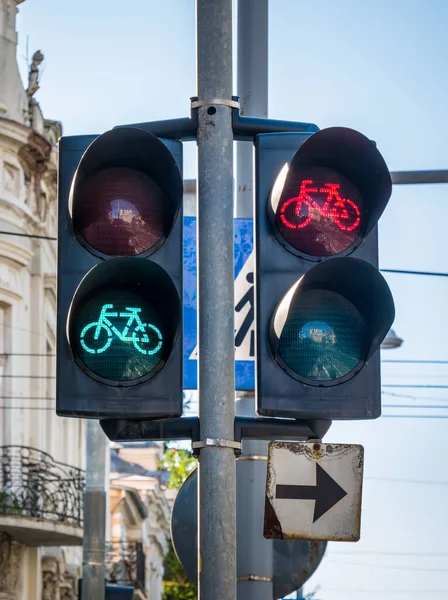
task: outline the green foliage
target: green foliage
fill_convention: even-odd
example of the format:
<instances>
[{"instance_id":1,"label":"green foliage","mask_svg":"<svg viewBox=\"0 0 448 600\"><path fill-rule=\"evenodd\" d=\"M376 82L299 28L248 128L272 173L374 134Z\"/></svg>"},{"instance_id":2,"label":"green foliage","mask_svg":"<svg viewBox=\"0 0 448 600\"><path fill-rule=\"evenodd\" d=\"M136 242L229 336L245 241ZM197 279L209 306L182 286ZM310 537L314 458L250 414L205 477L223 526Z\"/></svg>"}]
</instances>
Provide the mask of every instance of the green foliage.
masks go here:
<instances>
[{"instance_id":1,"label":"green foliage","mask_svg":"<svg viewBox=\"0 0 448 600\"><path fill-rule=\"evenodd\" d=\"M196 459L192 457L191 453L187 450L183 449L168 448L165 452L164 456L159 465L159 469L171 471L170 478L168 484L168 488L180 488L182 484L191 472L196 468L197 464Z\"/></svg>"},{"instance_id":2,"label":"green foliage","mask_svg":"<svg viewBox=\"0 0 448 600\"><path fill-rule=\"evenodd\" d=\"M189 579L187 574L178 560L171 541L169 551L165 559L165 572L163 582L163 593L162 600L197 600L197 584ZM172 448L168 448L165 452L162 460L159 465L159 469L170 471L170 478L168 484L168 488L180 488L182 484L188 476L197 466L197 462L188 450Z\"/></svg>"},{"instance_id":3,"label":"green foliage","mask_svg":"<svg viewBox=\"0 0 448 600\"><path fill-rule=\"evenodd\" d=\"M170 543L170 548L165 560L165 573L163 581L164 590L163 591L162 600L197 600L197 584L193 582L189 579L187 574L179 562L177 558L171 542Z\"/></svg>"},{"instance_id":4,"label":"green foliage","mask_svg":"<svg viewBox=\"0 0 448 600\"><path fill-rule=\"evenodd\" d=\"M7 491L5 490L0 492L0 513L2 514L19 515L23 513L23 509L19 500L16 495L11 491Z\"/></svg>"}]
</instances>

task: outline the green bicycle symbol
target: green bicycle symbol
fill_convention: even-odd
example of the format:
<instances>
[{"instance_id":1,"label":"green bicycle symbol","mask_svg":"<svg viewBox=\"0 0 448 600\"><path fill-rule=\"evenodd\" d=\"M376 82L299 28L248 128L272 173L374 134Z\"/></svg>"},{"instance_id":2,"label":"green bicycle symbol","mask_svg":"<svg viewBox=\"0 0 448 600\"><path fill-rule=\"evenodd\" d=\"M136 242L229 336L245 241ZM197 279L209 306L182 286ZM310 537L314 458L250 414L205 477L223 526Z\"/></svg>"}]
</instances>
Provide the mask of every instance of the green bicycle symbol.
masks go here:
<instances>
[{"instance_id":1,"label":"green bicycle symbol","mask_svg":"<svg viewBox=\"0 0 448 600\"><path fill-rule=\"evenodd\" d=\"M109 348L112 343L114 334L120 340L124 342L132 342L136 349L141 353L147 355L152 355L158 352L162 345L162 335L159 329L155 326L151 324L142 322L139 316L141 308L126 307L124 312L112 312L113 304L105 304L102 307L98 321L90 323L83 328L80 335L80 342L82 347L90 354L98 354L103 353ZM99 340L100 335L102 331L106 333L107 337L105 342L101 347L100 343L97 348L90 348L85 341L86 333L93 328L95 329L93 337L95 341ZM126 325L121 332L114 326L110 318L128 318ZM148 334L148 330L152 330L157 335L157 343L154 348L150 348L150 339ZM130 329L135 321L135 327L130 335L128 335Z\"/></svg>"}]
</instances>

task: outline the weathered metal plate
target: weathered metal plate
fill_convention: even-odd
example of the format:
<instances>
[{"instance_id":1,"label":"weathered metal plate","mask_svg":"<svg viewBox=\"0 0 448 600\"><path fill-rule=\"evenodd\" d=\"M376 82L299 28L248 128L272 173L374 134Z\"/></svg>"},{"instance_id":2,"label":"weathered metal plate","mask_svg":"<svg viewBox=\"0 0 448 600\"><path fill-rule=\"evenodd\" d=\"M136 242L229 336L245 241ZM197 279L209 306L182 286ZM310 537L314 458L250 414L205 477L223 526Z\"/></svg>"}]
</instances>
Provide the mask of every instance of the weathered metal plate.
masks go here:
<instances>
[{"instance_id":1,"label":"weathered metal plate","mask_svg":"<svg viewBox=\"0 0 448 600\"><path fill-rule=\"evenodd\" d=\"M360 527L364 450L360 445L335 444L314 442L271 442L269 446L264 527L264 537L272 539L295 539L341 541L358 541L360 537Z\"/></svg>"},{"instance_id":2,"label":"weathered metal plate","mask_svg":"<svg viewBox=\"0 0 448 600\"><path fill-rule=\"evenodd\" d=\"M324 555L327 544L325 541L289 540L276 539L272 541L273 547L274 570L273 577L273 591L275 599L283 597L303 586L309 578L317 569ZM197 480L197 470L194 470L185 481L179 491L174 504L171 517L171 535L176 553L178 558L191 580L197 581L197 539L198 535L197 514L198 501ZM243 535L246 530L237 506L237 544L240 535ZM239 562L240 553L237 551L237 573L242 571ZM237 469L242 465L237 460ZM260 528L263 526L260 517ZM259 493L264 493L262 488Z\"/></svg>"}]
</instances>

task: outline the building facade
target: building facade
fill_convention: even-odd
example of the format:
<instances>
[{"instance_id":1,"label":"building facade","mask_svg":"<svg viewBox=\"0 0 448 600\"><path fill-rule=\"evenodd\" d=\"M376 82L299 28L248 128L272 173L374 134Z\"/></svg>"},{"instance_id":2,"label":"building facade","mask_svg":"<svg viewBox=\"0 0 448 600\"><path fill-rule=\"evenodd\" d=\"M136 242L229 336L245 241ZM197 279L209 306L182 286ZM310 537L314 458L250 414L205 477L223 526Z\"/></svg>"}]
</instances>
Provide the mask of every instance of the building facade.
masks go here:
<instances>
[{"instance_id":1,"label":"building facade","mask_svg":"<svg viewBox=\"0 0 448 600\"><path fill-rule=\"evenodd\" d=\"M77 598L77 583L81 574L82 554L83 493L85 481L86 423L82 420L57 417L55 411L55 362L57 226L57 142L62 132L61 123L45 118L35 96L39 86L39 73L44 57L40 50L34 53L29 69L27 87L22 83L17 64L16 14L23 0L0 0L0 550L0 600L68 600ZM164 557L168 549L170 504L165 491L166 476L157 469L162 450L161 445L151 443L140 447L116 447L112 451L106 566L108 581L136 585L136 599L161 600Z\"/></svg>"},{"instance_id":2,"label":"building facade","mask_svg":"<svg viewBox=\"0 0 448 600\"><path fill-rule=\"evenodd\" d=\"M159 471L158 466L163 454L163 444L152 442L136 442L127 444L115 444L111 451L110 472L110 508L111 518L109 542L107 546L107 563L109 580L125 583L134 581L136 589L135 598L151 600L161 600L163 591L164 560L169 548L171 507L174 500L173 495L177 490L166 489L169 477L168 471ZM122 570L121 579L113 574L113 568ZM127 564L129 568L128 573L123 573L123 564Z\"/></svg>"},{"instance_id":3,"label":"building facade","mask_svg":"<svg viewBox=\"0 0 448 600\"><path fill-rule=\"evenodd\" d=\"M83 421L57 418L54 409L55 401L56 222L57 164L56 143L62 132L60 122L45 119L34 96L39 86L39 69L44 57L39 51L34 54L29 70L28 87L23 86L18 70L16 56L16 14L21 0L0 0L0 387L0 599L18 600L75 598L81 558L82 530L82 498L84 482L85 425Z\"/></svg>"}]
</instances>

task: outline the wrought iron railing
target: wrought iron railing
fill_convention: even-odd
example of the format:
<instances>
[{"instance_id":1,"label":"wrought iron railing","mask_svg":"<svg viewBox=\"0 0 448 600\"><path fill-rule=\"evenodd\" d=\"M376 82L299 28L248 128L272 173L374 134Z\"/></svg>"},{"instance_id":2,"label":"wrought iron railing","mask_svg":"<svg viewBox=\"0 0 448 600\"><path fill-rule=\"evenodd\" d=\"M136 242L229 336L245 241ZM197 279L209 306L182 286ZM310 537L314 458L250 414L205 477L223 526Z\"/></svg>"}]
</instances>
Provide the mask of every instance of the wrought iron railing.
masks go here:
<instances>
[{"instance_id":1,"label":"wrought iron railing","mask_svg":"<svg viewBox=\"0 0 448 600\"><path fill-rule=\"evenodd\" d=\"M0 515L16 515L32 517L48 521L62 522L82 527L83 511L83 497L85 482L85 474L83 470L56 461L48 454L37 449L21 446L2 446L0 450Z\"/></svg>"},{"instance_id":2,"label":"wrought iron railing","mask_svg":"<svg viewBox=\"0 0 448 600\"><path fill-rule=\"evenodd\" d=\"M127 585L135 587L145 591L145 555L140 542L110 542L106 544L106 577L108 582L120 585Z\"/></svg>"}]
</instances>

